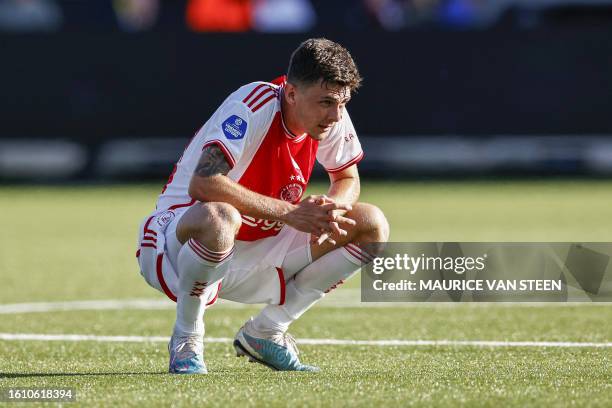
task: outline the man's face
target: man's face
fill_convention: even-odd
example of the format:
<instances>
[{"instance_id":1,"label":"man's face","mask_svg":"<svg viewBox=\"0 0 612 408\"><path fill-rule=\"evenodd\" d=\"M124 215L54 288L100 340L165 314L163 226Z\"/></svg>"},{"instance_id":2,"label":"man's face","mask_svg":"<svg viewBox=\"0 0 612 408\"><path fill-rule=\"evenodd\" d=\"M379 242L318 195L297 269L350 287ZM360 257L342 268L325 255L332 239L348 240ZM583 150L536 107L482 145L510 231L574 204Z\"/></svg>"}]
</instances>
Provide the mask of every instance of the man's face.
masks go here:
<instances>
[{"instance_id":1,"label":"man's face","mask_svg":"<svg viewBox=\"0 0 612 408\"><path fill-rule=\"evenodd\" d=\"M333 125L342 119L343 109L350 99L351 93L349 87L323 82L321 81L314 84L301 84L295 85L291 84L287 84L286 93L286 97L294 112L294 116L301 128L316 140L322 140L327 136Z\"/></svg>"}]
</instances>

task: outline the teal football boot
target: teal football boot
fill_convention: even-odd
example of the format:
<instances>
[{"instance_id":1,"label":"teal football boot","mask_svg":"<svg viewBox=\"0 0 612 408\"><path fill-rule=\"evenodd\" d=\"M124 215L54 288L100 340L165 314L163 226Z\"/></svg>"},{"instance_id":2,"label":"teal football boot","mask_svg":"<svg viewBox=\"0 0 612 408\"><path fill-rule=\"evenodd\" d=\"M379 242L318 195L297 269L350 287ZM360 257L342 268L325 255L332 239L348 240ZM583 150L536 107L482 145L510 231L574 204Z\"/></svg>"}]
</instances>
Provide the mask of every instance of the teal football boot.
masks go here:
<instances>
[{"instance_id":1,"label":"teal football boot","mask_svg":"<svg viewBox=\"0 0 612 408\"><path fill-rule=\"evenodd\" d=\"M191 336L173 334L168 345L170 355L169 372L177 374L207 374L207 369L203 357L203 340L201 335Z\"/></svg>"},{"instance_id":2,"label":"teal football boot","mask_svg":"<svg viewBox=\"0 0 612 408\"><path fill-rule=\"evenodd\" d=\"M272 336L264 336L256 332L252 327L252 320L250 320L238 331L233 344L238 356L247 356L251 362L256 362L264 365L274 370L283 371L303 371L312 372L321 371L318 367L302 364L299 360L298 356L299 352L296 345L295 340L289 333L279 333Z\"/></svg>"}]
</instances>

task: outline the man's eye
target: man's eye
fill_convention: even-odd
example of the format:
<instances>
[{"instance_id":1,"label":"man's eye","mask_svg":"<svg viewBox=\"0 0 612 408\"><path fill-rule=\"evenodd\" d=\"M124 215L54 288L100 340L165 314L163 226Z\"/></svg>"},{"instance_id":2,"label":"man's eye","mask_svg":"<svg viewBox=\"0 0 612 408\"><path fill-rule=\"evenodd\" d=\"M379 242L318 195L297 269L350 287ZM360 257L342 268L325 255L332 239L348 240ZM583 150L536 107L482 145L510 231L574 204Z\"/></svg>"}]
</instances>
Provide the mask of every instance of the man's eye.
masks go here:
<instances>
[{"instance_id":1,"label":"man's eye","mask_svg":"<svg viewBox=\"0 0 612 408\"><path fill-rule=\"evenodd\" d=\"M331 102L329 101L323 101L322 100L321 105L327 107L331 106Z\"/></svg>"}]
</instances>

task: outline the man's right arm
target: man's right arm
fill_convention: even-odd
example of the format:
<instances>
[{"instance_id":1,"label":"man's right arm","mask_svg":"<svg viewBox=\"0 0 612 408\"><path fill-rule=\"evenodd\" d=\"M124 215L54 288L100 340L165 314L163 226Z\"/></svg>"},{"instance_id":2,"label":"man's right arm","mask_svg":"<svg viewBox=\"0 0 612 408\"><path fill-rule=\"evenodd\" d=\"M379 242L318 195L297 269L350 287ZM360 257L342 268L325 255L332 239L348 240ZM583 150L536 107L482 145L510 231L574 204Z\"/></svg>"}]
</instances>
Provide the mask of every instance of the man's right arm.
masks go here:
<instances>
[{"instance_id":1,"label":"man's right arm","mask_svg":"<svg viewBox=\"0 0 612 408\"><path fill-rule=\"evenodd\" d=\"M350 210L350 205L331 203L320 205L318 197L310 197L296 205L288 202L263 195L252 191L240 185L226 176L231 168L222 150L217 145L209 145L203 150L190 182L189 193L192 198L202 202L224 202L232 205L242 214L263 219L281 221L301 231L319 235L323 232L330 231L333 218L332 211L338 209Z\"/></svg>"}]
</instances>

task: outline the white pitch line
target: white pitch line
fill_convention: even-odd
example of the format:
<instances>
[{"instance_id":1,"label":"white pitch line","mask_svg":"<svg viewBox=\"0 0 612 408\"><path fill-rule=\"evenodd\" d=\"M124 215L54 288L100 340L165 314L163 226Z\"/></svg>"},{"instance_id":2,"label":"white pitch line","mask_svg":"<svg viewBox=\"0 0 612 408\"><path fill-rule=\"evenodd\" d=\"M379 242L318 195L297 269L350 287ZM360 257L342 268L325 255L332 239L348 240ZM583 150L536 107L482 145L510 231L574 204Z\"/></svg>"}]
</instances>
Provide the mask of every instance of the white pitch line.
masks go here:
<instances>
[{"instance_id":1,"label":"white pitch line","mask_svg":"<svg viewBox=\"0 0 612 408\"><path fill-rule=\"evenodd\" d=\"M76 311L99 310L174 310L177 304L167 299L109 299L107 300L87 300L44 302L16 303L12 304L0 304L0 315L5 314L36 313L42 313L56 311ZM216 306L227 308L246 308L254 305L249 304L243 304L220 299Z\"/></svg>"},{"instance_id":2,"label":"white pitch line","mask_svg":"<svg viewBox=\"0 0 612 408\"><path fill-rule=\"evenodd\" d=\"M106 342L134 342L138 343L149 342L168 342L170 337L158 336L105 336L93 335L71 334L54 334L4 333L0 333L0 340L35 341L72 341L79 342L83 341ZM233 340L229 338L206 338L205 342L214 343L226 343Z\"/></svg>"},{"instance_id":3,"label":"white pitch line","mask_svg":"<svg viewBox=\"0 0 612 408\"><path fill-rule=\"evenodd\" d=\"M67 301L0 304L0 314L40 313L56 311L114 310L174 310L176 304L166 299L128 299L122 300L110 299L108 300L87 300ZM360 302L360 296L351 290L345 290L344 292L340 291L337 296L324 299L316 308L343 308L347 307L372 308L427 308L480 307L556 307L579 306L612 306L612 303L596 302L576 302L554 303L539 302L529 303L497 303L493 302L463 303L434 303L430 302L412 303L384 302ZM236 303L221 299L216 307L225 308L244 308L253 307L253 305Z\"/></svg>"},{"instance_id":4,"label":"white pitch line","mask_svg":"<svg viewBox=\"0 0 612 408\"><path fill-rule=\"evenodd\" d=\"M146 299L130 299L126 300L100 300L78 301L39 302L31 303L24 303L6 304L0 305L0 314L12 314L40 312L61 311L96 310L113 310L136 309L150 310L159 309L171 309L175 308L174 304L168 300Z\"/></svg>"},{"instance_id":5,"label":"white pitch line","mask_svg":"<svg viewBox=\"0 0 612 408\"><path fill-rule=\"evenodd\" d=\"M612 342L601 343L583 342L546 342L524 341L502 341L460 340L347 340L325 339L300 339L299 344L324 345L356 345L379 346L464 346L487 347L584 347L607 348L612 347Z\"/></svg>"},{"instance_id":6,"label":"white pitch line","mask_svg":"<svg viewBox=\"0 0 612 408\"><path fill-rule=\"evenodd\" d=\"M566 348L575 347L612 348L612 342L597 343L591 342L560 342L514 341L452 340L355 340L333 339L300 339L298 343L308 345L370 346L461 346L484 347L543 347ZM0 340L17 341L73 341L78 342L83 341L106 342L134 342L138 343L149 342L168 342L169 338L162 336L106 336L71 334L36 334L0 333ZM233 340L229 338L215 338L207 337L204 341L208 343L228 343Z\"/></svg>"}]
</instances>

